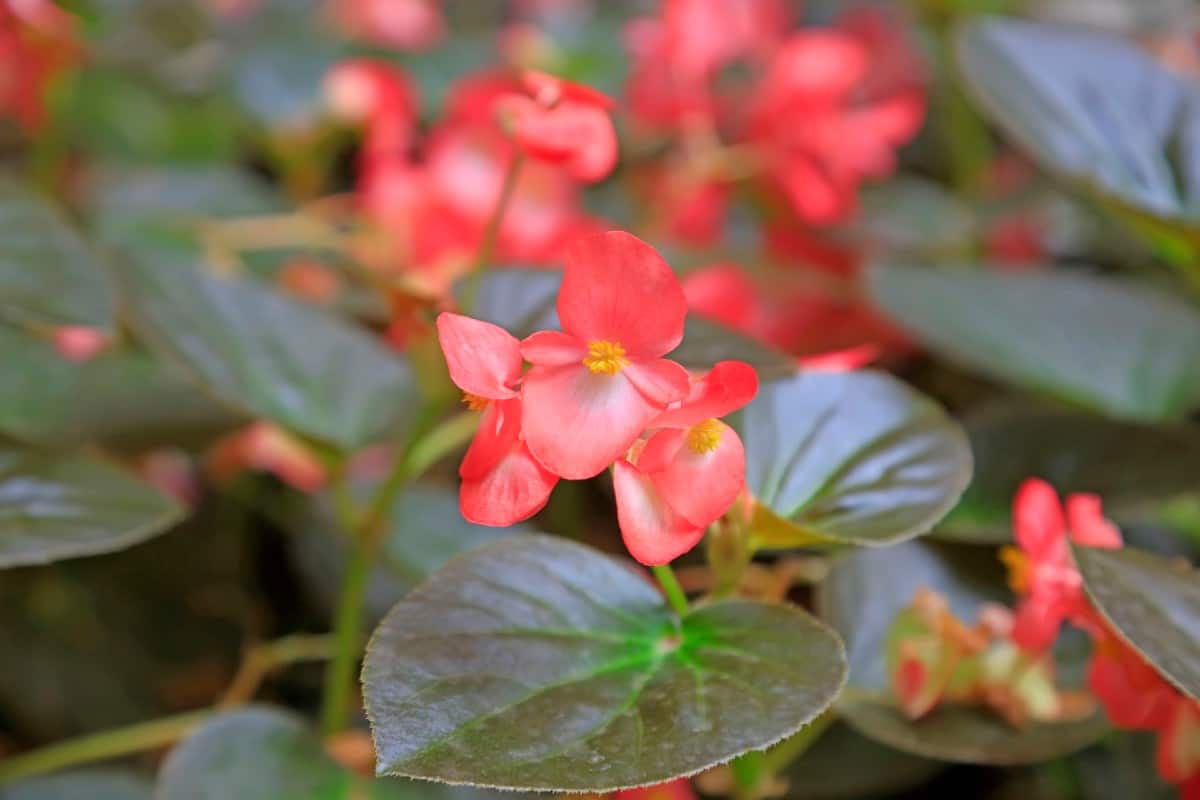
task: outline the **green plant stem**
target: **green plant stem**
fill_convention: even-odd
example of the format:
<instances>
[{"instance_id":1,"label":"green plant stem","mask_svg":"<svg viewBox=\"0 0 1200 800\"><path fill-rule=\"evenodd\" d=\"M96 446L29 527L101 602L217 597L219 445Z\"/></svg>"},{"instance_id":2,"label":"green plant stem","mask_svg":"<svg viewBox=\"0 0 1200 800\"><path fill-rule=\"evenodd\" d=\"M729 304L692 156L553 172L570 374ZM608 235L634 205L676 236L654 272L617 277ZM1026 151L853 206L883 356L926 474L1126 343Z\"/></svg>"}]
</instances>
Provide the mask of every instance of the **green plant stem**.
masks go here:
<instances>
[{"instance_id":1,"label":"green plant stem","mask_svg":"<svg viewBox=\"0 0 1200 800\"><path fill-rule=\"evenodd\" d=\"M519 150L515 150L507 168L499 196L486 225L478 250L467 281L461 304L462 313L471 314L478 296L483 276L493 256L503 220L513 197L524 160L524 156Z\"/></svg>"},{"instance_id":2,"label":"green plant stem","mask_svg":"<svg viewBox=\"0 0 1200 800\"><path fill-rule=\"evenodd\" d=\"M341 524L346 527L353 541L352 555L343 580L334 622L333 657L326 671L321 717L322 732L327 736L340 732L347 725L351 694L363 641L363 623L366 589L371 569L388 529L387 525L403 487L434 461L424 444L426 440L455 441L451 436L437 438L441 427L433 426L442 409L435 404L425 406L411 431L408 445L397 455L391 471L379 487L363 514L352 513L347 489L335 487L335 495L343 496L343 501L336 504Z\"/></svg>"},{"instance_id":3,"label":"green plant stem","mask_svg":"<svg viewBox=\"0 0 1200 800\"><path fill-rule=\"evenodd\" d=\"M672 569L669 565L660 565L652 567L653 573L661 586L672 609L681 616L687 614L689 606L686 595Z\"/></svg>"},{"instance_id":4,"label":"green plant stem","mask_svg":"<svg viewBox=\"0 0 1200 800\"><path fill-rule=\"evenodd\" d=\"M0 764L0 784L83 764L92 763L134 754L167 746L176 742L213 716L214 710L202 710L82 736L7 759Z\"/></svg>"}]
</instances>

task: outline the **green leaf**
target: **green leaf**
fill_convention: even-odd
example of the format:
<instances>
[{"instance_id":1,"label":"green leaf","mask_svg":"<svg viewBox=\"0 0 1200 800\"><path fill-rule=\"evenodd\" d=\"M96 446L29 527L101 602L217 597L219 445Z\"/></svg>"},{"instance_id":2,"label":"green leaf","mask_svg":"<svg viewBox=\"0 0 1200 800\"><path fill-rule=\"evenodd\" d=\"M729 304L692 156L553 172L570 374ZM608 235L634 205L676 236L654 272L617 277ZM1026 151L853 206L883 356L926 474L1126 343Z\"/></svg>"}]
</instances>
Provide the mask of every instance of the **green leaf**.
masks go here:
<instances>
[{"instance_id":1,"label":"green leaf","mask_svg":"<svg viewBox=\"0 0 1200 800\"><path fill-rule=\"evenodd\" d=\"M192 268L161 268L134 261L124 271L135 329L154 350L182 364L216 396L252 414L270 419L307 436L348 449L360 447L399 429L408 417L415 394L408 366L362 331L318 309L285 298L261 286L219 278Z\"/></svg>"},{"instance_id":2,"label":"green leaf","mask_svg":"<svg viewBox=\"0 0 1200 800\"><path fill-rule=\"evenodd\" d=\"M324 752L319 738L299 716L264 707L253 707L221 714L193 733L168 756L160 773L155 800L333 800L468 800L478 793L395 780L376 780L358 777L341 766Z\"/></svg>"},{"instance_id":3,"label":"green leaf","mask_svg":"<svg viewBox=\"0 0 1200 800\"><path fill-rule=\"evenodd\" d=\"M1004 764L1035 763L1077 750L1102 735L1107 728L1101 715L1081 721L1014 728L994 714L973 707L943 706L915 723L903 715L891 701L884 659L885 638L897 614L911 601L918 588L925 587L945 595L952 613L971 623L984 602L1012 602L1004 583L1003 569L991 549L913 540L885 550L863 549L845 554L819 589L818 604L823 616L845 639L850 665L849 687L838 705L838 713L860 733L897 749L928 758L971 763ZM1066 686L1080 686L1090 647L1080 637L1064 636L1056 653L1060 681Z\"/></svg>"},{"instance_id":4,"label":"green leaf","mask_svg":"<svg viewBox=\"0 0 1200 800\"><path fill-rule=\"evenodd\" d=\"M1051 483L1060 493L1091 492L1102 495L1106 514L1126 525L1154 521L1167 503L1200 494L1194 475L1200 473L1200 429L1189 425L1152 426L1117 421L1064 410L1029 408L996 408L969 418L965 422L976 464L974 478L958 505L936 529L937 537L986 544L1001 544L1011 541L1011 507L1017 488L1028 477L1039 477Z\"/></svg>"},{"instance_id":5,"label":"green leaf","mask_svg":"<svg viewBox=\"0 0 1200 800\"><path fill-rule=\"evenodd\" d=\"M415 585L435 572L454 556L500 537L532 530L523 526L500 528L475 525L466 521L461 514L456 491L438 486L414 485L404 492L393 506L387 534L369 579L366 603L372 617L377 621ZM326 608L333 609L340 588L348 555L345 537L337 535L327 497L298 498L302 503L297 509L288 542L296 556L297 566Z\"/></svg>"},{"instance_id":6,"label":"green leaf","mask_svg":"<svg viewBox=\"0 0 1200 800\"><path fill-rule=\"evenodd\" d=\"M743 412L739 426L746 449L747 486L758 502L760 511L754 533L765 547L788 547L827 541L882 546L925 533L952 508L971 477L971 455L963 430L933 402L890 376L871 371L843 373L811 372L760 387L759 395Z\"/></svg>"},{"instance_id":7,"label":"green leaf","mask_svg":"<svg viewBox=\"0 0 1200 800\"><path fill-rule=\"evenodd\" d=\"M53 207L11 179L3 178L0 182L0 318L14 323L50 326L76 325L108 330L113 322L114 298L103 267L82 239Z\"/></svg>"},{"instance_id":8,"label":"green leaf","mask_svg":"<svg viewBox=\"0 0 1200 800\"><path fill-rule=\"evenodd\" d=\"M0 788L0 800L152 800L152 787L149 782L135 774L121 771L96 769L76 771L22 781L7 787Z\"/></svg>"},{"instance_id":9,"label":"green leaf","mask_svg":"<svg viewBox=\"0 0 1200 800\"><path fill-rule=\"evenodd\" d=\"M860 210L856 218L836 235L854 248L866 246L885 253L901 253L941 258L968 253L973 245L979 223L971 207L937 183L924 179L902 176L893 180L865 188L862 195Z\"/></svg>"},{"instance_id":10,"label":"green leaf","mask_svg":"<svg viewBox=\"0 0 1200 800\"><path fill-rule=\"evenodd\" d=\"M504 788L595 792L662 781L689 774L771 744L797 731L831 704L846 676L841 643L822 625L795 607L734 600L696 607L680 620L669 612L649 582L626 566L581 545L545 536L517 536L484 546L452 561L395 607L373 636L364 669L365 696L382 773Z\"/></svg>"},{"instance_id":11,"label":"green leaf","mask_svg":"<svg viewBox=\"0 0 1200 800\"><path fill-rule=\"evenodd\" d=\"M1105 550L1090 548L1075 548L1075 555L1089 597L1118 633L1178 688L1194 698L1200 699L1200 573L1181 560L1170 561L1136 549Z\"/></svg>"},{"instance_id":12,"label":"green leaf","mask_svg":"<svg viewBox=\"0 0 1200 800\"><path fill-rule=\"evenodd\" d=\"M0 449L0 568L46 563L67 558L111 552L137 544L167 529L182 518L183 510L170 500L116 468L85 456L61 457L11 449Z\"/></svg>"},{"instance_id":13,"label":"green leaf","mask_svg":"<svg viewBox=\"0 0 1200 800\"><path fill-rule=\"evenodd\" d=\"M127 449L201 442L236 425L242 418L198 390L184 375L142 352L125 350L108 352L80 364L64 360L49 343L0 326L0 362L5 365L5 390L0 395L0 433L24 442L42 445L76 445L92 440Z\"/></svg>"},{"instance_id":14,"label":"green leaf","mask_svg":"<svg viewBox=\"0 0 1200 800\"><path fill-rule=\"evenodd\" d=\"M1171 73L1133 44L1108 35L1011 19L978 19L962 28L957 43L958 62L984 108L1045 168L1158 217L1200 222L1200 94L1194 84Z\"/></svg>"},{"instance_id":15,"label":"green leaf","mask_svg":"<svg viewBox=\"0 0 1200 800\"><path fill-rule=\"evenodd\" d=\"M813 746L782 773L788 784L788 797L804 800L860 800L865 797L890 796L913 789L925 783L947 767L943 763L909 754L883 745L858 733L848 725L838 722L819 738Z\"/></svg>"},{"instance_id":16,"label":"green leaf","mask_svg":"<svg viewBox=\"0 0 1200 800\"><path fill-rule=\"evenodd\" d=\"M1061 270L1032 271L1017 273L978 269L939 270L889 266L872 269L868 278L875 301L937 353L971 370L1114 416L1143 421L1175 420L1200 405L1200 312L1182 300L1129 282Z\"/></svg>"}]
</instances>

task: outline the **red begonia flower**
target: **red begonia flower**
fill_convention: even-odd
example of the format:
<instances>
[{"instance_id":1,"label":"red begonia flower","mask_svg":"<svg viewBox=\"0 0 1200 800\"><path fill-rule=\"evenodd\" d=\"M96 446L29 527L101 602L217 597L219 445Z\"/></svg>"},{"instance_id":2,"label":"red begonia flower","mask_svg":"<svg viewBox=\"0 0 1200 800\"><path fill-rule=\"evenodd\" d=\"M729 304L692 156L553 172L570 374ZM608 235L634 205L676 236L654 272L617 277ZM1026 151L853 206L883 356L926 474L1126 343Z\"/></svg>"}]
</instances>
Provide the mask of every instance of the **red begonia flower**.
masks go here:
<instances>
[{"instance_id":1,"label":"red begonia flower","mask_svg":"<svg viewBox=\"0 0 1200 800\"><path fill-rule=\"evenodd\" d=\"M108 346L109 342L108 338L104 332L87 326L61 326L54 330L52 336L53 345L58 353L66 360L77 362L84 362L96 357Z\"/></svg>"},{"instance_id":2,"label":"red begonia flower","mask_svg":"<svg viewBox=\"0 0 1200 800\"><path fill-rule=\"evenodd\" d=\"M1017 645L1039 653L1052 645L1063 622L1086 614L1087 603L1082 586L1082 579L1070 553L1070 542L1086 546L1113 549L1121 547L1121 536L1116 527L1102 517L1099 498L1093 495L1077 494L1068 497L1065 517L1056 492L1047 482L1034 478L1024 482L1018 490L1014 502L1014 533L1018 549L1006 548L1001 555L1010 568L1010 582L1022 597L1016 611L1013 635Z\"/></svg>"},{"instance_id":3,"label":"red begonia flower","mask_svg":"<svg viewBox=\"0 0 1200 800\"><path fill-rule=\"evenodd\" d=\"M597 181L609 176L617 161L618 149L616 135L609 113L613 102L604 95L585 86L561 80L544 73L529 71L523 77L524 94L512 94L500 98L500 110L508 116L517 146L531 158L563 166L572 177L587 182Z\"/></svg>"},{"instance_id":4,"label":"red begonia flower","mask_svg":"<svg viewBox=\"0 0 1200 800\"><path fill-rule=\"evenodd\" d=\"M655 418L648 427L657 429L637 452L635 461L620 461L621 479L614 471L614 487L621 530L627 548L636 559L645 564L665 564L695 546L707 526L726 512L741 493L745 484L745 456L742 442L735 431L717 418L746 405L757 393L758 378L752 367L739 361L719 362L711 371L693 382L687 397Z\"/></svg>"},{"instance_id":5,"label":"red begonia flower","mask_svg":"<svg viewBox=\"0 0 1200 800\"><path fill-rule=\"evenodd\" d=\"M679 778L668 782L650 786L619 790L613 794L613 800L697 800L688 778Z\"/></svg>"},{"instance_id":6,"label":"red begonia flower","mask_svg":"<svg viewBox=\"0 0 1200 800\"><path fill-rule=\"evenodd\" d=\"M595 476L624 454L642 433L648 423L671 403L686 396L690 385L686 369L662 357L681 342L687 306L683 293L669 267L653 249L628 233L614 231L578 239L568 249L564 278L556 305L563 332L537 332L522 342L521 353L534 366L523 380L524 432L531 451L544 466L561 477L579 479Z\"/></svg>"},{"instance_id":7,"label":"red begonia flower","mask_svg":"<svg viewBox=\"0 0 1200 800\"><path fill-rule=\"evenodd\" d=\"M1087 675L1088 688L1100 703L1109 719L1120 728L1138 730L1159 730L1169 723L1179 693L1138 653L1121 639L1098 617L1088 627L1093 634L1094 648Z\"/></svg>"},{"instance_id":8,"label":"red begonia flower","mask_svg":"<svg viewBox=\"0 0 1200 800\"><path fill-rule=\"evenodd\" d=\"M417 51L429 49L444 37L445 25L439 0L332 0L332 15L343 32L353 38L376 44Z\"/></svg>"},{"instance_id":9,"label":"red begonia flower","mask_svg":"<svg viewBox=\"0 0 1200 800\"><path fill-rule=\"evenodd\" d=\"M325 78L324 92L331 110L341 119L366 126L362 155L363 164L368 166L380 158L403 156L411 145L415 133L418 110L417 90L402 70L389 62L367 59L357 59L343 62L334 67Z\"/></svg>"},{"instance_id":10,"label":"red begonia flower","mask_svg":"<svg viewBox=\"0 0 1200 800\"><path fill-rule=\"evenodd\" d=\"M465 519L482 525L505 526L530 517L546 504L557 479L532 457L521 433L522 402L515 388L521 377L522 362L519 341L496 325L455 314L443 313L437 319L438 334L451 379L465 393L469 408L484 411L479 428L460 466L460 508Z\"/></svg>"},{"instance_id":11,"label":"red begonia flower","mask_svg":"<svg viewBox=\"0 0 1200 800\"><path fill-rule=\"evenodd\" d=\"M13 117L26 133L36 133L47 122L46 97L49 89L56 79L79 59L80 49L76 36L74 18L51 0L3 0L0 4L0 115Z\"/></svg>"},{"instance_id":12,"label":"red begonia flower","mask_svg":"<svg viewBox=\"0 0 1200 800\"><path fill-rule=\"evenodd\" d=\"M1160 730L1156 762L1160 775L1169 782L1178 783L1200 779L1200 702L1177 693L1171 715L1165 726Z\"/></svg>"}]
</instances>

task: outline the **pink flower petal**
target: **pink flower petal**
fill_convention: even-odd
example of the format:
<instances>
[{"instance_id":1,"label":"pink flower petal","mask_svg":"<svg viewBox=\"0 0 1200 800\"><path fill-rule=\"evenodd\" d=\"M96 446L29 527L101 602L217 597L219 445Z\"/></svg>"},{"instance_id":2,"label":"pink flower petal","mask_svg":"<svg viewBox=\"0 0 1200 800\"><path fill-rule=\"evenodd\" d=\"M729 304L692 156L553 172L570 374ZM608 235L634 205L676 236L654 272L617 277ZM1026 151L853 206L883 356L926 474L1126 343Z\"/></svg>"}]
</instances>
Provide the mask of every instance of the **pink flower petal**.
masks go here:
<instances>
[{"instance_id":1,"label":"pink flower petal","mask_svg":"<svg viewBox=\"0 0 1200 800\"><path fill-rule=\"evenodd\" d=\"M722 417L748 404L756 395L758 387L758 378L754 368L745 363L737 361L723 361L717 363L708 373L691 383L688 395L677 407L670 408L653 421L652 427L674 427L687 428L711 418Z\"/></svg>"},{"instance_id":2,"label":"pink flower petal","mask_svg":"<svg viewBox=\"0 0 1200 800\"><path fill-rule=\"evenodd\" d=\"M692 525L672 510L659 493L651 479L623 458L614 464L613 481L619 523L623 540L630 554L639 562L648 565L665 564L692 549L703 537L704 529Z\"/></svg>"},{"instance_id":3,"label":"pink flower petal","mask_svg":"<svg viewBox=\"0 0 1200 800\"><path fill-rule=\"evenodd\" d=\"M500 527L511 525L532 516L545 506L558 478L543 468L532 456L523 443L518 443L495 464L494 468L478 479L463 480L460 490L460 509L465 519L476 524Z\"/></svg>"},{"instance_id":4,"label":"pink flower petal","mask_svg":"<svg viewBox=\"0 0 1200 800\"><path fill-rule=\"evenodd\" d=\"M529 336L521 342L521 355L532 364L544 366L562 366L572 364L581 364L588 353L586 343L572 336L556 331L540 331Z\"/></svg>"},{"instance_id":5,"label":"pink flower petal","mask_svg":"<svg viewBox=\"0 0 1200 800\"><path fill-rule=\"evenodd\" d=\"M666 359L657 359L649 361L632 363L623 369L622 373L648 401L660 408L664 408L669 404L685 397L689 390L689 378L687 370L677 363Z\"/></svg>"},{"instance_id":6,"label":"pink flower petal","mask_svg":"<svg viewBox=\"0 0 1200 800\"><path fill-rule=\"evenodd\" d=\"M1059 548L1066 535L1065 524L1058 496L1054 488L1041 479L1031 478L1022 483L1015 496L1013 513L1014 535L1018 545L1035 559L1047 558Z\"/></svg>"},{"instance_id":7,"label":"pink flower petal","mask_svg":"<svg viewBox=\"0 0 1200 800\"><path fill-rule=\"evenodd\" d=\"M445 311L437 319L438 334L451 379L463 391L486 398L501 399L515 397L517 393L511 387L520 378L522 363L519 341L509 333L496 325Z\"/></svg>"},{"instance_id":8,"label":"pink flower petal","mask_svg":"<svg viewBox=\"0 0 1200 800\"><path fill-rule=\"evenodd\" d=\"M698 453L687 444L677 448L674 458L665 469L649 474L667 503L686 520L696 526L705 527L720 517L731 507L745 486L745 457L743 445L735 431L723 423L716 423L720 428L720 440L714 450ZM643 460L656 446L656 440L662 437L662 432L651 438L643 452ZM639 458L639 467L645 462Z\"/></svg>"},{"instance_id":9,"label":"pink flower petal","mask_svg":"<svg viewBox=\"0 0 1200 800\"><path fill-rule=\"evenodd\" d=\"M1118 528L1103 516L1100 496L1093 494L1076 493L1066 497L1066 514L1070 531L1071 540L1077 544L1092 547L1108 549L1120 549L1123 543L1121 534Z\"/></svg>"}]
</instances>

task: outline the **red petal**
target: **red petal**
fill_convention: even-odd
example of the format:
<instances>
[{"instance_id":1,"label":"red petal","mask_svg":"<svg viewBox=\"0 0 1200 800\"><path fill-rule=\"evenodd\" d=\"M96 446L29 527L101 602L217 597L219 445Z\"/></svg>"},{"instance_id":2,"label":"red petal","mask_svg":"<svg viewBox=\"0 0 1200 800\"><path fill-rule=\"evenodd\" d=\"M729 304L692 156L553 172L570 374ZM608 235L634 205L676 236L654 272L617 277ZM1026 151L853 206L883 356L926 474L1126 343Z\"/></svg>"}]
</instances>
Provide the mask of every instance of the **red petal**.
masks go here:
<instances>
[{"instance_id":1,"label":"red petal","mask_svg":"<svg viewBox=\"0 0 1200 800\"><path fill-rule=\"evenodd\" d=\"M1015 495L1013 515L1014 533L1016 541L1021 548L1037 560L1049 556L1059 548L1066 534L1064 518L1057 493L1050 485L1041 479L1031 478L1023 482Z\"/></svg>"},{"instance_id":2,"label":"red petal","mask_svg":"<svg viewBox=\"0 0 1200 800\"><path fill-rule=\"evenodd\" d=\"M585 341L605 340L620 343L630 356L645 359L662 356L678 345L682 338L687 306L683 292L670 268L653 248L628 233L612 231L578 239L568 248L564 279L556 305L563 330Z\"/></svg>"},{"instance_id":3,"label":"red petal","mask_svg":"<svg viewBox=\"0 0 1200 800\"><path fill-rule=\"evenodd\" d=\"M522 362L519 342L509 333L496 325L461 315L444 312L437 319L438 334L451 379L462 391L492 399L513 398L517 394L511 387L520 377Z\"/></svg>"},{"instance_id":4,"label":"red petal","mask_svg":"<svg viewBox=\"0 0 1200 800\"><path fill-rule=\"evenodd\" d=\"M465 479L479 479L489 472L503 456L511 450L519 437L521 418L521 401L518 397L507 400L492 402L483 412L480 424L459 468L459 475Z\"/></svg>"},{"instance_id":5,"label":"red petal","mask_svg":"<svg viewBox=\"0 0 1200 800\"><path fill-rule=\"evenodd\" d=\"M687 370L677 363L666 359L657 359L649 361L632 363L623 369L622 373L647 400L661 409L673 402L678 401L687 396L689 389L689 376Z\"/></svg>"},{"instance_id":6,"label":"red petal","mask_svg":"<svg viewBox=\"0 0 1200 800\"><path fill-rule=\"evenodd\" d=\"M734 430L721 422L721 440L714 450L699 454L686 445L677 448L674 458L664 470L651 473L651 477L661 494L674 510L695 526L705 527L720 517L731 507L745 486L745 458L743 444ZM643 452L642 458L649 454L653 460L656 441L664 435L660 433L651 438ZM639 467L645 462L639 458Z\"/></svg>"},{"instance_id":7,"label":"red petal","mask_svg":"<svg viewBox=\"0 0 1200 800\"><path fill-rule=\"evenodd\" d=\"M586 85L564 80L544 72L533 70L526 70L522 75L522 82L526 90L535 98L539 98L554 95L560 98L590 105L605 109L613 109L616 102L603 93Z\"/></svg>"},{"instance_id":8,"label":"red petal","mask_svg":"<svg viewBox=\"0 0 1200 800\"><path fill-rule=\"evenodd\" d=\"M756 371L747 363L736 361L723 361L717 363L707 374L692 383L687 398L677 407L669 409L653 421L652 427L672 427L687 428L709 419L722 417L748 404L757 393L758 381Z\"/></svg>"},{"instance_id":9,"label":"red petal","mask_svg":"<svg viewBox=\"0 0 1200 800\"><path fill-rule=\"evenodd\" d=\"M594 374L581 365L554 367L535 366L525 377L523 392L523 433L532 453L550 471L564 478L583 479L597 475L629 449L662 406L650 403L625 375L625 369L615 375Z\"/></svg>"},{"instance_id":10,"label":"red petal","mask_svg":"<svg viewBox=\"0 0 1200 800\"><path fill-rule=\"evenodd\" d=\"M1065 609L1061 603L1044 600L1038 597L1033 596L1024 598L1018 605L1014 617L1012 637L1015 643L1023 649L1036 653L1043 652L1053 645L1067 614Z\"/></svg>"},{"instance_id":11,"label":"red petal","mask_svg":"<svg viewBox=\"0 0 1200 800\"><path fill-rule=\"evenodd\" d=\"M581 364L587 355L587 348L585 343L574 337L557 331L540 331L529 336L520 343L521 355L532 364L544 366L561 366L571 364Z\"/></svg>"},{"instance_id":12,"label":"red petal","mask_svg":"<svg viewBox=\"0 0 1200 800\"><path fill-rule=\"evenodd\" d=\"M692 549L703 537L704 529L693 526L673 511L660 495L651 479L623 458L614 464L613 482L620 528L625 545L634 559L646 565L658 565L665 564Z\"/></svg>"},{"instance_id":13,"label":"red petal","mask_svg":"<svg viewBox=\"0 0 1200 800\"><path fill-rule=\"evenodd\" d=\"M500 527L507 526L528 518L544 507L558 479L539 464L523 444L519 444L502 457L494 468L478 479L463 481L460 491L460 509L465 519L476 524Z\"/></svg>"},{"instance_id":14,"label":"red petal","mask_svg":"<svg viewBox=\"0 0 1200 800\"><path fill-rule=\"evenodd\" d=\"M1069 495L1066 500L1066 513L1072 541L1084 546L1108 549L1119 549L1123 545L1121 534L1118 528L1103 516L1100 496L1093 494L1080 494Z\"/></svg>"}]
</instances>

